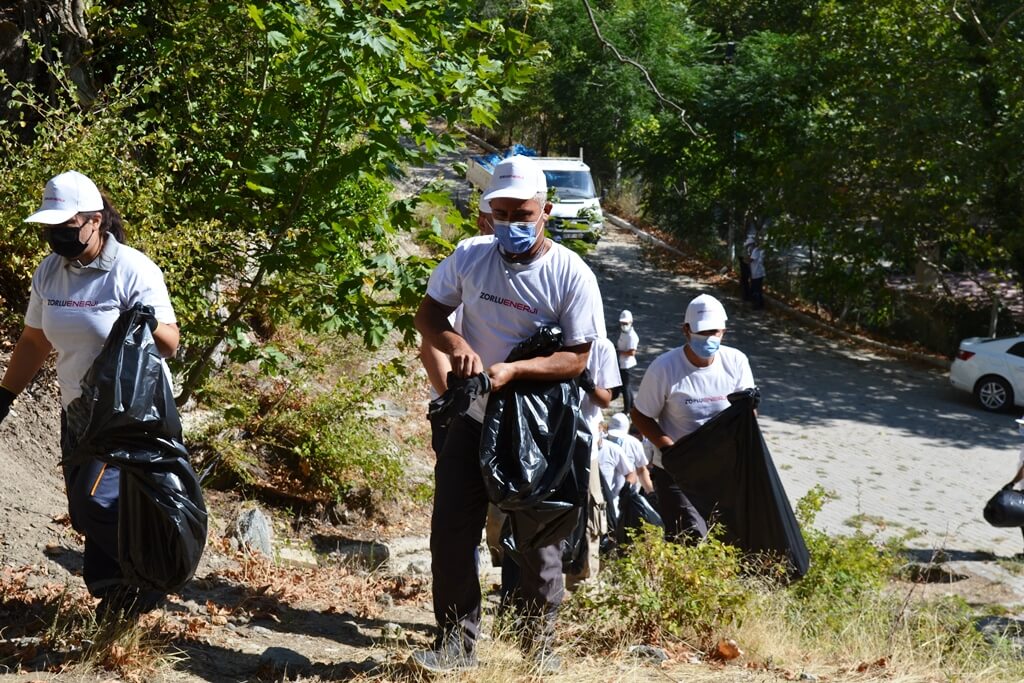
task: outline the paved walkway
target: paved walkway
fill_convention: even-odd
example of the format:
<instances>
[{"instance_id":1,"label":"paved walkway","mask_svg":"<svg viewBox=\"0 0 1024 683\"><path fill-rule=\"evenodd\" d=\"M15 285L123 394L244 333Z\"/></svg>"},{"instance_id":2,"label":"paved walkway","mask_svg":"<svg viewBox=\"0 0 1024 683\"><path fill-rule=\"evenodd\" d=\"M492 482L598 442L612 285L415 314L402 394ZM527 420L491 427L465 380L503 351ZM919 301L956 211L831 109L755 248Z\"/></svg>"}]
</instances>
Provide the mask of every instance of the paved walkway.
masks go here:
<instances>
[{"instance_id":1,"label":"paved walkway","mask_svg":"<svg viewBox=\"0 0 1024 683\"><path fill-rule=\"evenodd\" d=\"M1020 442L1013 415L990 415L973 406L969 395L952 390L945 374L851 347L848 341L831 341L771 313L751 311L737 296L706 288L689 278L668 274L641 261L638 239L613 227L588 259L601 283L610 335L616 339L615 321L621 308L631 309L641 342L638 358L642 370L662 351L682 344L681 327L686 303L703 290L721 298L731 318L725 342L746 352L763 395L760 423L789 495L794 502L818 483L840 496L821 512L818 525L833 533L849 533L856 518L883 525L886 535L913 531L921 534L908 544L916 548L942 548L953 556L980 551L1008 556L1024 549L1018 531L992 528L980 516L986 500L1014 474Z\"/></svg>"}]
</instances>

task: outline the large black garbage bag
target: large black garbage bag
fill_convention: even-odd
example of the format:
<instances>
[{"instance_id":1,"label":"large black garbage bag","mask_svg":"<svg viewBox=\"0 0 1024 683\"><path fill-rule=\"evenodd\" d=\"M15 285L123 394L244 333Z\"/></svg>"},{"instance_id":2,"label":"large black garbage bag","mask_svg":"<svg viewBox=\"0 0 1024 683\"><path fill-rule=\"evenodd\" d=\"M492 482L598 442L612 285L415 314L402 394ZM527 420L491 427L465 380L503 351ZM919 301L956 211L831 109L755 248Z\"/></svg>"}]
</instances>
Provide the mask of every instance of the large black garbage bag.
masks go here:
<instances>
[{"instance_id":1,"label":"large black garbage bag","mask_svg":"<svg viewBox=\"0 0 1024 683\"><path fill-rule=\"evenodd\" d=\"M623 548L630 543L629 530L641 528L644 522L664 529L663 520L644 496L631 485L626 484L620 492L618 503L618 518L615 530L615 536L618 547Z\"/></svg>"},{"instance_id":2,"label":"large black garbage bag","mask_svg":"<svg viewBox=\"0 0 1024 683\"><path fill-rule=\"evenodd\" d=\"M1003 528L1014 527L1024 527L1024 492L1009 488L1003 488L994 495L986 504L983 512L984 518L990 525Z\"/></svg>"},{"instance_id":3,"label":"large black garbage bag","mask_svg":"<svg viewBox=\"0 0 1024 683\"><path fill-rule=\"evenodd\" d=\"M580 411L579 390L574 380L557 382L515 381L489 397L481 433L480 464L489 499L510 516L511 538L506 540L507 547L514 552L558 543L569 536L578 523L587 503L591 436ZM561 330L548 326L518 346L508 357L509 361L549 354L561 347Z\"/></svg>"},{"instance_id":4,"label":"large black garbage bag","mask_svg":"<svg viewBox=\"0 0 1024 683\"><path fill-rule=\"evenodd\" d=\"M101 351L82 382L82 395L68 406L66 420L78 444L66 463L70 465L94 458L121 468L118 513L118 559L127 582L142 588L176 592L192 577L202 555L207 535L207 514L198 479L188 461L188 454L182 442L180 421L163 363L146 321L154 316L151 308L139 304L123 313L115 323Z\"/></svg>"},{"instance_id":5,"label":"large black garbage bag","mask_svg":"<svg viewBox=\"0 0 1024 683\"><path fill-rule=\"evenodd\" d=\"M695 499L716 501L712 519L724 527L724 541L750 553L772 553L788 560L792 578L801 578L809 570L809 554L797 521L753 412L756 397L751 393L730 396L731 406L663 452L663 466L683 491Z\"/></svg>"}]
</instances>

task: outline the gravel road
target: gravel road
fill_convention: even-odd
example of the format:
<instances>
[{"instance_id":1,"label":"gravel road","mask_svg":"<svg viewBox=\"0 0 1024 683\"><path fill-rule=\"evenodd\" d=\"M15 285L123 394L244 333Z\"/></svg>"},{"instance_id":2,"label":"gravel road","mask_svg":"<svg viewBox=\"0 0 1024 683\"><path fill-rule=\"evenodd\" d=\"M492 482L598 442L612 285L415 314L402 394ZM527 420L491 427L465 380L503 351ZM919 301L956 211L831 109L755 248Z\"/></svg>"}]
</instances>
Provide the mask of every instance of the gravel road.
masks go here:
<instances>
[{"instance_id":1,"label":"gravel road","mask_svg":"<svg viewBox=\"0 0 1024 683\"><path fill-rule=\"evenodd\" d=\"M990 415L973 406L969 395L952 390L944 373L856 348L853 342L829 340L769 311L752 311L735 293L713 290L692 279L658 270L640 260L639 240L630 233L611 227L588 260L600 280L608 324L613 327L621 309L630 308L641 343L637 360L642 370L659 354L682 343L681 327L686 304L699 293L708 292L722 300L731 319L725 342L746 352L763 395L759 421L791 500L795 501L819 483L839 496L820 513L818 524L830 532L849 533L858 519L865 523L865 530L881 525L884 534L921 533L908 545L918 548L942 548L953 557L982 551L1008 556L1024 549L1019 532L990 527L981 516L985 501L1014 474L1020 442L1013 415ZM618 330L610 327L609 335L615 340Z\"/></svg>"}]
</instances>

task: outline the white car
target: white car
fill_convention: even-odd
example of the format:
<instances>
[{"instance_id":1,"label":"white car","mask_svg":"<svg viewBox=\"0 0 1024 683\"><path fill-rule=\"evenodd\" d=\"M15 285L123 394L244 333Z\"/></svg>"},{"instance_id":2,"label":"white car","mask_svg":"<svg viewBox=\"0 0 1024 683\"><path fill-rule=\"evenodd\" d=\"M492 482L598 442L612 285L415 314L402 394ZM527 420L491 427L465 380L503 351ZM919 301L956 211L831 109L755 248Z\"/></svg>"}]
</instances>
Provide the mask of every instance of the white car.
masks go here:
<instances>
[{"instance_id":1,"label":"white car","mask_svg":"<svg viewBox=\"0 0 1024 683\"><path fill-rule=\"evenodd\" d=\"M976 337L962 340L950 370L950 382L956 388L973 393L980 406L987 411L996 412L1005 411L1015 405L1024 407L1024 336L1001 338L988 338Z\"/></svg>"}]
</instances>

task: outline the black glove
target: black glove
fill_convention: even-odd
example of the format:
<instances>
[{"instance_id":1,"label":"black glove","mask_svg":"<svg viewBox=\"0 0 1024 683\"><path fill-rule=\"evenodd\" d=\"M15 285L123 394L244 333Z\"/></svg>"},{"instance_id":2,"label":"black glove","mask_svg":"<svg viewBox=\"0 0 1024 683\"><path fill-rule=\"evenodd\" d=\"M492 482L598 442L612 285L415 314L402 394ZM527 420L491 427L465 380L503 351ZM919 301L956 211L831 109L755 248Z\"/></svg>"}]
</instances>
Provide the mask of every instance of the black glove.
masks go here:
<instances>
[{"instance_id":1,"label":"black glove","mask_svg":"<svg viewBox=\"0 0 1024 683\"><path fill-rule=\"evenodd\" d=\"M151 333L155 333L156 328L159 324L155 317L150 316L150 317L145 318L146 323Z\"/></svg>"},{"instance_id":2,"label":"black glove","mask_svg":"<svg viewBox=\"0 0 1024 683\"><path fill-rule=\"evenodd\" d=\"M653 490L649 492L642 490L641 489L641 493L653 509L657 510L658 502L658 497L656 491Z\"/></svg>"},{"instance_id":3,"label":"black glove","mask_svg":"<svg viewBox=\"0 0 1024 683\"><path fill-rule=\"evenodd\" d=\"M588 368L585 368L578 378L577 383L583 391L589 394L596 390L596 385Z\"/></svg>"},{"instance_id":4,"label":"black glove","mask_svg":"<svg viewBox=\"0 0 1024 683\"><path fill-rule=\"evenodd\" d=\"M11 406L16 397L16 394L1 386L0 387L0 422L1 424L8 414Z\"/></svg>"},{"instance_id":5,"label":"black glove","mask_svg":"<svg viewBox=\"0 0 1024 683\"><path fill-rule=\"evenodd\" d=\"M1012 481L1004 485L1001 489L1002 490L1012 490L1016 482Z\"/></svg>"},{"instance_id":6,"label":"black glove","mask_svg":"<svg viewBox=\"0 0 1024 683\"><path fill-rule=\"evenodd\" d=\"M746 389L735 392L728 395L727 398L731 404L743 399L748 398L752 399L752 410L756 411L759 406L761 398L761 394L758 387L753 387L755 388Z\"/></svg>"}]
</instances>

